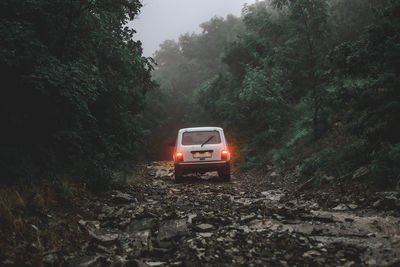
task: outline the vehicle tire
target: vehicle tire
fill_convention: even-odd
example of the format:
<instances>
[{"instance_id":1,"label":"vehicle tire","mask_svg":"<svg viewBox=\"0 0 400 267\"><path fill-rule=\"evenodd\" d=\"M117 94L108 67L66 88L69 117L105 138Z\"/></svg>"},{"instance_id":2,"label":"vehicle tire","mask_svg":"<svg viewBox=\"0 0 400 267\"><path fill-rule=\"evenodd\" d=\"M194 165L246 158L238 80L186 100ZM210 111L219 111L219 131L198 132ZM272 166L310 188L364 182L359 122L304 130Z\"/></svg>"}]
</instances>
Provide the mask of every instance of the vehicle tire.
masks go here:
<instances>
[{"instance_id":1,"label":"vehicle tire","mask_svg":"<svg viewBox=\"0 0 400 267\"><path fill-rule=\"evenodd\" d=\"M222 170L218 171L218 174L221 179L225 182L229 182L231 178L230 170L230 166L228 163Z\"/></svg>"},{"instance_id":2,"label":"vehicle tire","mask_svg":"<svg viewBox=\"0 0 400 267\"><path fill-rule=\"evenodd\" d=\"M182 171L178 168L180 167L175 166L175 182L177 183L181 183L183 180L183 176Z\"/></svg>"}]
</instances>

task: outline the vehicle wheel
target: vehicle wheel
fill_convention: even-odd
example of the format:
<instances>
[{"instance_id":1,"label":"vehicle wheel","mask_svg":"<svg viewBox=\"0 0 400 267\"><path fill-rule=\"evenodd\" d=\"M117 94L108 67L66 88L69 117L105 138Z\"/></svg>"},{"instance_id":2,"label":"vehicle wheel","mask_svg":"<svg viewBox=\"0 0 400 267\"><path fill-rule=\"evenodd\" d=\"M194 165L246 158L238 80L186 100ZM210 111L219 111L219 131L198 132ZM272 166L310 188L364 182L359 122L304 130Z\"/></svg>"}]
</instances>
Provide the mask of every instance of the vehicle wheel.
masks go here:
<instances>
[{"instance_id":1,"label":"vehicle wheel","mask_svg":"<svg viewBox=\"0 0 400 267\"><path fill-rule=\"evenodd\" d=\"M230 171L230 166L228 163L224 168L223 170L218 171L218 174L221 179L225 182L229 182L231 178Z\"/></svg>"},{"instance_id":2,"label":"vehicle wheel","mask_svg":"<svg viewBox=\"0 0 400 267\"><path fill-rule=\"evenodd\" d=\"M183 181L183 177L182 172L178 167L175 167L175 182L178 183L182 182Z\"/></svg>"}]
</instances>

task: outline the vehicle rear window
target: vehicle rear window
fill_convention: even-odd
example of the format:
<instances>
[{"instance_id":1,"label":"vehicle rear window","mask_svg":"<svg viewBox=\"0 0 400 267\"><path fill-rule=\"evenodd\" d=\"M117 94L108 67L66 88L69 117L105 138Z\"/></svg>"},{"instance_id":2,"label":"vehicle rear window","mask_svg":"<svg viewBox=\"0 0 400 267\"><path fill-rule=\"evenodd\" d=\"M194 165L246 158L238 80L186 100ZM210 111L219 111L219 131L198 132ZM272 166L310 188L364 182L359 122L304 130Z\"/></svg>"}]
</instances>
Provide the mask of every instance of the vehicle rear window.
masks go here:
<instances>
[{"instance_id":1,"label":"vehicle rear window","mask_svg":"<svg viewBox=\"0 0 400 267\"><path fill-rule=\"evenodd\" d=\"M218 131L194 131L190 132L184 132L182 136L182 145L200 145L206 142L206 144L217 144L221 143L221 140L220 135ZM205 141L209 140L208 141L208 142Z\"/></svg>"}]
</instances>

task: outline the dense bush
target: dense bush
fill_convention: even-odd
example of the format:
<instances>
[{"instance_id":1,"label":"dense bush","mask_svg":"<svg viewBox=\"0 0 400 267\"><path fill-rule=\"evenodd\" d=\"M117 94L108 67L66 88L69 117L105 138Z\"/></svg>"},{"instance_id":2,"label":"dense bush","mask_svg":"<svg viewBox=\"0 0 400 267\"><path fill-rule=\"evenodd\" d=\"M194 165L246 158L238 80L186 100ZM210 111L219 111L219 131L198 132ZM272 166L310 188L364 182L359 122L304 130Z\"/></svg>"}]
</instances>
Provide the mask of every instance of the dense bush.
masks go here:
<instances>
[{"instance_id":1,"label":"dense bush","mask_svg":"<svg viewBox=\"0 0 400 267\"><path fill-rule=\"evenodd\" d=\"M230 42L214 42L220 49L211 71L198 82L186 85L186 100L196 110L184 118L193 125L205 123L220 125L236 136L242 151L241 158L246 161L242 166L261 169L270 159L281 166L293 168L300 164L302 175L309 176L320 170L339 176L350 173L359 167L372 163L373 174L377 178L385 176L392 181L398 171L394 165L400 134L398 123L400 119L399 73L400 57L400 2L393 0L376 1L372 0L273 0L258 2L243 9L242 20L244 27L236 27L237 38L230 38ZM194 53L180 53L180 60L191 64L203 70L207 67L197 63L208 57L207 51L197 49L197 40L210 38L209 32L205 31L190 42L185 42L182 49ZM182 82L189 77L183 75L174 81ZM166 85L168 80L160 78L160 83ZM157 71L169 69L166 64ZM179 88L172 85L172 90Z\"/></svg>"},{"instance_id":2,"label":"dense bush","mask_svg":"<svg viewBox=\"0 0 400 267\"><path fill-rule=\"evenodd\" d=\"M135 31L124 26L136 16L141 5L138 0L107 1L63 0L5 0L0 3L0 82L2 86L0 93L0 169L3 182L25 181L30 182L43 178L53 178L60 174L70 174L95 186L106 187L113 177L122 177L132 160L147 156L170 158L168 143L174 141L176 130L186 126L214 125L224 127L235 151L234 157L242 159L247 168L262 168L271 160L283 167L292 168L299 165L301 174L311 176L318 171L329 172L339 176L350 173L360 166L370 165L373 176L387 184L398 183L400 100L399 90L400 78L400 2L395 0L280 0L260 1L244 7L242 17L214 18L201 25L203 32L199 34L185 34L177 41L165 41L155 55L156 66L152 74L161 87L151 81L152 60L142 57L141 43L132 40ZM144 150L146 142L154 146L154 152Z\"/></svg>"},{"instance_id":3,"label":"dense bush","mask_svg":"<svg viewBox=\"0 0 400 267\"><path fill-rule=\"evenodd\" d=\"M331 162L334 161L336 152L332 148L328 147L320 151L313 153L312 156L304 160L300 167L300 174L304 176L313 176L315 172L319 169L323 168L326 164Z\"/></svg>"},{"instance_id":4,"label":"dense bush","mask_svg":"<svg viewBox=\"0 0 400 267\"><path fill-rule=\"evenodd\" d=\"M380 150L373 153L373 160L371 164L372 174L379 179L378 180L382 185L391 184L395 184L400 187L400 164L399 166L400 158L400 144L396 144L392 145L388 144L383 144Z\"/></svg>"},{"instance_id":5,"label":"dense bush","mask_svg":"<svg viewBox=\"0 0 400 267\"><path fill-rule=\"evenodd\" d=\"M142 57L141 43L131 40L135 31L124 26L137 15L141 4L135 0L109 1L105 0L91 1L72 0L74 1L50 0L27 1L21 0L5 0L0 3L1 20L0 25L0 82L2 86L0 93L0 123L2 127L0 134L0 170L2 182L28 181L32 182L40 178L51 178L60 173L74 173L76 177L95 185L107 185L114 171L130 165L130 160L140 155L143 129L140 123L140 114L145 104L144 99L146 92L153 87L150 74L151 67L147 59Z\"/></svg>"}]
</instances>

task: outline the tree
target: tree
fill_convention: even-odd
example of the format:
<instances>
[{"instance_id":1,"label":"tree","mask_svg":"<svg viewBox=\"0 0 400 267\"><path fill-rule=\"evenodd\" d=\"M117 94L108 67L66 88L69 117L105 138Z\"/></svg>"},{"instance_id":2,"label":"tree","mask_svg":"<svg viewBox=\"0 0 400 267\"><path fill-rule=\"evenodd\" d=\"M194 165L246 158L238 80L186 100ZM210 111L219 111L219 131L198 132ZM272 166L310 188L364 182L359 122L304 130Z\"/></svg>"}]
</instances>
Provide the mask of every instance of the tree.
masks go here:
<instances>
[{"instance_id":1,"label":"tree","mask_svg":"<svg viewBox=\"0 0 400 267\"><path fill-rule=\"evenodd\" d=\"M17 178L32 181L40 177L52 177L62 172L76 172L78 176L90 180L95 184L107 183L113 172L127 165L131 159L139 154L142 130L137 117L143 108L146 91L153 87L150 74L151 66L148 60L142 57L141 43L131 40L135 31L125 26L128 20L132 20L137 14L141 5L139 1L124 0L116 2L103 0L95 1L78 0L68 1L56 1L42 0L38 1L6 0L0 3L1 16L0 33L1 37L0 50L1 57L0 64L2 90L0 98L1 106L0 122L4 127L0 134L0 166L4 181L12 181Z\"/></svg>"}]
</instances>

